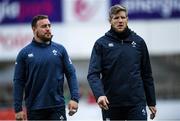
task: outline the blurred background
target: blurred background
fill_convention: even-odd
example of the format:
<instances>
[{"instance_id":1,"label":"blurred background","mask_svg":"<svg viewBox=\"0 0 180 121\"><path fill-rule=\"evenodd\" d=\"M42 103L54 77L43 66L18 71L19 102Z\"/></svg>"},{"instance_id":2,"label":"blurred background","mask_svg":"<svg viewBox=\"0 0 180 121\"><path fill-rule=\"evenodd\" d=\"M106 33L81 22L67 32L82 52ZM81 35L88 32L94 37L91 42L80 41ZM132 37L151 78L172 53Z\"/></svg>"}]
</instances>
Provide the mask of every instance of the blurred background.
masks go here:
<instances>
[{"instance_id":1,"label":"blurred background","mask_svg":"<svg viewBox=\"0 0 180 121\"><path fill-rule=\"evenodd\" d=\"M37 0L0 0L0 120L10 119L14 119L13 106L12 85L14 70L14 65L17 54L21 48L31 42L33 36L30 23L33 16L39 14L44 14L48 15L52 24L53 37L53 41L60 43L65 46L74 64L79 82L81 95L81 99L79 105L79 112L73 117L68 117L69 120L101 120L101 112L96 103L90 89L86 78L88 69L88 65L91 52L94 42L106 32L110 29L110 25L108 22L108 9L113 5L119 3L127 7L129 14L129 27L139 35L144 38L149 50L156 91L158 112L155 120L180 120L180 43L180 0ZM68 102L69 96L69 92L67 84L65 83L65 97Z\"/></svg>"}]
</instances>

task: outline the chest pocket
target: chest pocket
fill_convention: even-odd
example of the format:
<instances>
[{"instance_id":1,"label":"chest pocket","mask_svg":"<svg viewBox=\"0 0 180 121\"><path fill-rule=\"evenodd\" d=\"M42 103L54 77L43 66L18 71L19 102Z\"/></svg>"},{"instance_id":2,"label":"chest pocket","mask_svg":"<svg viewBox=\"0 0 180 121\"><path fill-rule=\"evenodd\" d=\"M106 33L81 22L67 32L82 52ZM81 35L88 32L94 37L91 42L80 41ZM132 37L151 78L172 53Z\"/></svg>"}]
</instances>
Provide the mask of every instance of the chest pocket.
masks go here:
<instances>
[{"instance_id":1,"label":"chest pocket","mask_svg":"<svg viewBox=\"0 0 180 121\"><path fill-rule=\"evenodd\" d=\"M111 64L117 60L122 54L122 48L119 46L117 45L113 47L104 47L103 50L103 54L102 52L103 57L102 61L103 59L103 64L107 65L110 64Z\"/></svg>"},{"instance_id":2,"label":"chest pocket","mask_svg":"<svg viewBox=\"0 0 180 121\"><path fill-rule=\"evenodd\" d=\"M63 58L62 53L61 53L57 51L52 50L54 51L50 52L52 53L48 55L47 59L47 63L49 63L49 65L54 65L55 66L62 67L63 63Z\"/></svg>"},{"instance_id":3,"label":"chest pocket","mask_svg":"<svg viewBox=\"0 0 180 121\"><path fill-rule=\"evenodd\" d=\"M30 53L32 54L28 54L25 60L26 62L26 64L29 68L32 67L39 65L41 65L42 61L41 62L42 59L43 58L35 53Z\"/></svg>"},{"instance_id":4,"label":"chest pocket","mask_svg":"<svg viewBox=\"0 0 180 121\"><path fill-rule=\"evenodd\" d=\"M140 62L142 53L141 54L141 50L139 46L140 45L138 45L134 47L132 45L128 45L128 47L127 45L125 49L128 51L124 51L124 52L127 57L129 61L130 59L133 63L137 63Z\"/></svg>"}]
</instances>

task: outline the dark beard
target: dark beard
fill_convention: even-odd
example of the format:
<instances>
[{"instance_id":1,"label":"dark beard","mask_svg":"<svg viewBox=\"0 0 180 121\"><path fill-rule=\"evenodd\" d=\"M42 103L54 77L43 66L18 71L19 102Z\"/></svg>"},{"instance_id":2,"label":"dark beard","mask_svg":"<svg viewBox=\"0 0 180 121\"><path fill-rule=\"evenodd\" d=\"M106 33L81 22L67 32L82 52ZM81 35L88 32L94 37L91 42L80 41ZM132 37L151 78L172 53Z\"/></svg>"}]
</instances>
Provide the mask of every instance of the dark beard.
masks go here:
<instances>
[{"instance_id":1,"label":"dark beard","mask_svg":"<svg viewBox=\"0 0 180 121\"><path fill-rule=\"evenodd\" d=\"M41 41L46 43L47 42L51 41L51 40L53 36L52 34L50 38L48 38L44 36L42 36L37 33L37 36Z\"/></svg>"}]
</instances>

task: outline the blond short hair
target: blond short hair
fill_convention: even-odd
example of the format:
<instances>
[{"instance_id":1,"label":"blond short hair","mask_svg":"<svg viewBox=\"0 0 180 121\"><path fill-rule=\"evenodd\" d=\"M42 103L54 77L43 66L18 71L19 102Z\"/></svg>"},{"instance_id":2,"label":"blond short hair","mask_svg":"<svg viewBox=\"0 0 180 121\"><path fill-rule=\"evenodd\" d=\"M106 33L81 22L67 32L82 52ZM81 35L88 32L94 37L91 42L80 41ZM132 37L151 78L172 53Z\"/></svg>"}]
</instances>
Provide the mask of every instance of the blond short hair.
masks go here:
<instances>
[{"instance_id":1,"label":"blond short hair","mask_svg":"<svg viewBox=\"0 0 180 121\"><path fill-rule=\"evenodd\" d=\"M109 20L111 20L113 16L114 15L115 15L121 11L123 11L127 14L125 15L128 16L128 12L126 8L123 6L119 4L115 4L117 5L111 6L111 8L109 10Z\"/></svg>"}]
</instances>

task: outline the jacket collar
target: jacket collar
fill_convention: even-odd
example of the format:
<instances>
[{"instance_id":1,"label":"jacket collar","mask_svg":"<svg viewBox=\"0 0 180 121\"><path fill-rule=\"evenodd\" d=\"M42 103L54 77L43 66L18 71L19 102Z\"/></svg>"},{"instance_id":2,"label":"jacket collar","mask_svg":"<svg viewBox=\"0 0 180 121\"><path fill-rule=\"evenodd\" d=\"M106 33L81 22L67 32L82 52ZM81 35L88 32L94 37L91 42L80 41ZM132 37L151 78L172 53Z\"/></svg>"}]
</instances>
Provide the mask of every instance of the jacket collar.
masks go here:
<instances>
[{"instance_id":1,"label":"jacket collar","mask_svg":"<svg viewBox=\"0 0 180 121\"><path fill-rule=\"evenodd\" d=\"M111 26L111 28L107 33L106 31L105 36L112 38L114 39L112 40L120 41L124 40L124 42L131 42L134 41L130 39L130 37L132 34L136 34L127 27L123 32L120 33L116 32Z\"/></svg>"}]
</instances>

